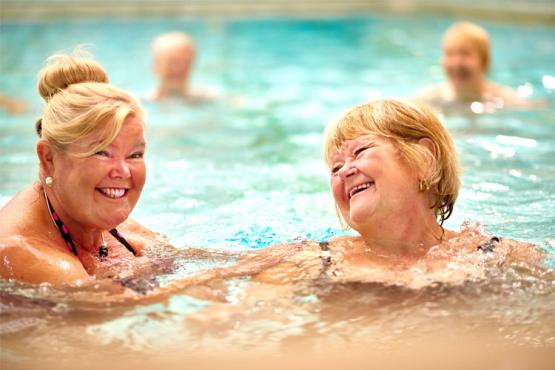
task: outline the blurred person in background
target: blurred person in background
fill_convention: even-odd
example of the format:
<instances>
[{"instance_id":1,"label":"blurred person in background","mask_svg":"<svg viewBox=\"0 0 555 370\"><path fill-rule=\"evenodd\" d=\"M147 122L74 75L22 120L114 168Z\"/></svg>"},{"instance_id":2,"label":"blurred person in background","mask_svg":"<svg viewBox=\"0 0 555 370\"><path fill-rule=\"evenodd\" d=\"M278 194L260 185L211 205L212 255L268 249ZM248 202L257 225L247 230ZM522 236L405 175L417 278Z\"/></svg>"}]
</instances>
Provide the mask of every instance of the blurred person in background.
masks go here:
<instances>
[{"instance_id":1,"label":"blurred person in background","mask_svg":"<svg viewBox=\"0 0 555 370\"><path fill-rule=\"evenodd\" d=\"M0 108L1 108L5 109L8 113L16 115L21 114L25 112L27 107L25 102L4 95L0 95Z\"/></svg>"},{"instance_id":2,"label":"blurred person in background","mask_svg":"<svg viewBox=\"0 0 555 370\"><path fill-rule=\"evenodd\" d=\"M196 55L196 47L194 42L191 37L181 32L171 32L160 35L156 38L152 44L152 48L154 67L154 71L158 80L158 85L147 95L147 100L155 101L159 101L171 98L180 98L189 103L204 103L212 101L217 98L217 92L204 88L193 88L190 84L190 77Z\"/></svg>"},{"instance_id":3,"label":"blurred person in background","mask_svg":"<svg viewBox=\"0 0 555 370\"><path fill-rule=\"evenodd\" d=\"M471 111L475 113L490 113L503 108L529 108L541 105L544 103L526 99L511 87L500 85L488 80L486 76L491 64L490 38L486 30L475 24L464 22L453 24L443 35L443 45L442 66L448 81L444 83L427 87L419 94L418 99L438 110L456 110Z\"/></svg>"}]
</instances>

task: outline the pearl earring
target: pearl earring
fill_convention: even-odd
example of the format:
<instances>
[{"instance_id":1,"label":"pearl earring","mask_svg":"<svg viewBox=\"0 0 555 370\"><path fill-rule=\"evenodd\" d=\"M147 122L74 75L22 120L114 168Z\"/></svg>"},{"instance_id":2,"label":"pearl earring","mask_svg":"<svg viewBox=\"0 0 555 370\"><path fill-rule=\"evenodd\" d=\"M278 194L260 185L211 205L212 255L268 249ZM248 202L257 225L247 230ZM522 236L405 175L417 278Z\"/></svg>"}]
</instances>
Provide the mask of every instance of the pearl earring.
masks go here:
<instances>
[{"instance_id":1,"label":"pearl earring","mask_svg":"<svg viewBox=\"0 0 555 370\"><path fill-rule=\"evenodd\" d=\"M50 187L51 186L53 182L53 178L49 176L45 178L45 184Z\"/></svg>"}]
</instances>

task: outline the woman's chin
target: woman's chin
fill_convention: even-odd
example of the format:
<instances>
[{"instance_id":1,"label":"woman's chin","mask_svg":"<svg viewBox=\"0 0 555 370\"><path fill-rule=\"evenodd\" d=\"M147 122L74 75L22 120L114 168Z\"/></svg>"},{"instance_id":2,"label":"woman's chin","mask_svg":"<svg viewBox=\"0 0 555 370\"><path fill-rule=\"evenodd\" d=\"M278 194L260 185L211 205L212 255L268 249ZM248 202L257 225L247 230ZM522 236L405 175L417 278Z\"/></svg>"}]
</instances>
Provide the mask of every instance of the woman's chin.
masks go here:
<instances>
[{"instance_id":1,"label":"woman's chin","mask_svg":"<svg viewBox=\"0 0 555 370\"><path fill-rule=\"evenodd\" d=\"M368 219L364 217L361 217L361 215L353 215L347 220L346 220L348 225L354 230L357 231L362 228L363 228L364 225L368 223Z\"/></svg>"},{"instance_id":2,"label":"woman's chin","mask_svg":"<svg viewBox=\"0 0 555 370\"><path fill-rule=\"evenodd\" d=\"M354 207L350 209L349 216L349 223L352 224L351 227L356 228L352 225L362 225L366 224L370 222L372 217L372 211L369 207L365 206L367 207Z\"/></svg>"},{"instance_id":3,"label":"woman's chin","mask_svg":"<svg viewBox=\"0 0 555 370\"><path fill-rule=\"evenodd\" d=\"M130 214L130 212L114 212L109 215L109 217L102 217L102 224L105 226L102 228L108 229L112 229L125 222L128 218Z\"/></svg>"}]
</instances>

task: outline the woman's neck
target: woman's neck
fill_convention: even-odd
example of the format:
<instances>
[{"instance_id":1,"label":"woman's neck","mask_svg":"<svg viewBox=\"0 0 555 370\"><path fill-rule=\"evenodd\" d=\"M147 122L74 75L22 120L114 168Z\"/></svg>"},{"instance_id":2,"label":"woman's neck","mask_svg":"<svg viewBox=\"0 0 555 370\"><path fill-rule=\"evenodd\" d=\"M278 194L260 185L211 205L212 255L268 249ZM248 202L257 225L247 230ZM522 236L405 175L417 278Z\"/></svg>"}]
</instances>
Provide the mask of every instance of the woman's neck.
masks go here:
<instances>
[{"instance_id":1,"label":"woman's neck","mask_svg":"<svg viewBox=\"0 0 555 370\"><path fill-rule=\"evenodd\" d=\"M83 249L94 255L97 255L100 247L103 242L102 229L85 226L75 220L66 212L64 207L58 200L53 192L42 189L40 191L45 193L53 208L62 222L66 226L77 249ZM48 218L51 219L50 213L46 199L44 199L44 204L45 212L49 213ZM51 220L51 226L57 229L55 223Z\"/></svg>"},{"instance_id":2,"label":"woman's neck","mask_svg":"<svg viewBox=\"0 0 555 370\"><path fill-rule=\"evenodd\" d=\"M369 250L378 255L385 257L412 259L418 259L424 256L432 246L439 244L442 240L444 236L444 229L437 223L434 212L428 209L417 213L412 213L410 218L405 216L389 220L383 220L380 224L368 229L359 231Z\"/></svg>"}]
</instances>

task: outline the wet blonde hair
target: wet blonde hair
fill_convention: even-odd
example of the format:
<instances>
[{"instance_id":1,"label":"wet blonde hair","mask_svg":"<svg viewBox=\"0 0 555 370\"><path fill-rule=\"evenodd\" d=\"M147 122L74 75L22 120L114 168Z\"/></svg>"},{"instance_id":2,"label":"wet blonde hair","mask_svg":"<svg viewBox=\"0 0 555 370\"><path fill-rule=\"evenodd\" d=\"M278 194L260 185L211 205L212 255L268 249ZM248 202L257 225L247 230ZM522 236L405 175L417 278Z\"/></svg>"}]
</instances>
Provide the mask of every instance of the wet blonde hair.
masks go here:
<instances>
[{"instance_id":1,"label":"wet blonde hair","mask_svg":"<svg viewBox=\"0 0 555 370\"><path fill-rule=\"evenodd\" d=\"M404 160L417 171L421 180L427 180L430 192L436 197L432 207L440 224L450 217L457 197L460 185L460 171L454 144L449 134L430 109L421 104L413 102L386 99L376 101L353 108L337 121L332 123L326 127L323 151L324 159L330 171L333 165L332 160L333 155L338 152L346 141L369 135L375 135L389 139L398 150ZM428 150L417 142L425 137L432 141L435 149L435 156ZM345 224L340 215L340 221Z\"/></svg>"},{"instance_id":2,"label":"wet blonde hair","mask_svg":"<svg viewBox=\"0 0 555 370\"><path fill-rule=\"evenodd\" d=\"M445 46L449 40L468 40L478 53L482 61L482 65L486 71L489 69L491 62L491 57L489 35L485 29L473 23L467 22L458 22L451 26L445 33L443 37L443 45Z\"/></svg>"},{"instance_id":3,"label":"wet blonde hair","mask_svg":"<svg viewBox=\"0 0 555 370\"><path fill-rule=\"evenodd\" d=\"M39 137L45 139L57 149L63 151L68 145L92 134L100 133L100 141L85 152L77 154L84 157L89 156L105 148L113 141L120 131L127 117L132 116L143 122L144 113L139 102L125 91L110 84L106 72L97 62L88 58L70 55L55 55L47 59L47 65L38 73L38 91L46 103L41 117L36 121L36 130Z\"/></svg>"}]
</instances>

